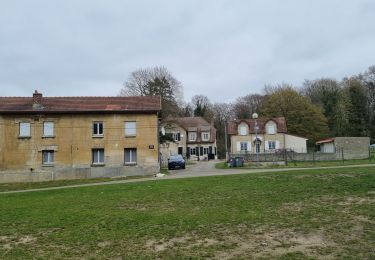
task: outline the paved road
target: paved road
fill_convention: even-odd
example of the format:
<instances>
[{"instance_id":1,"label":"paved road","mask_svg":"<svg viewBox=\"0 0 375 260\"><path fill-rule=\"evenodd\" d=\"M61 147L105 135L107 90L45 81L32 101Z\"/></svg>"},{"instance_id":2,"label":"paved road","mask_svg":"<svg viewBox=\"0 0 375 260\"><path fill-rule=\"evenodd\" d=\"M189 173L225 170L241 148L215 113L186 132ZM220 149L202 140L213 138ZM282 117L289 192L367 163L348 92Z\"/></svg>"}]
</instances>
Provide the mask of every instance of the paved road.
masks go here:
<instances>
[{"instance_id":1,"label":"paved road","mask_svg":"<svg viewBox=\"0 0 375 260\"><path fill-rule=\"evenodd\" d=\"M84 187L116 184L137 182L152 181L159 181L168 179L191 178L195 177L228 175L239 174L256 173L273 172L292 171L314 169L330 169L337 168L360 167L373 167L375 168L375 164L350 165L342 166L319 167L309 168L290 168L268 169L215 169L215 164L219 161L201 161L194 165L188 165L185 170L172 170L169 175L159 178L154 177L137 179L126 180L122 180L106 182L83 184L55 187L25 190L21 190L4 192L0 192L0 195L3 194L20 193L37 191L52 190L64 189L71 188Z\"/></svg>"}]
</instances>

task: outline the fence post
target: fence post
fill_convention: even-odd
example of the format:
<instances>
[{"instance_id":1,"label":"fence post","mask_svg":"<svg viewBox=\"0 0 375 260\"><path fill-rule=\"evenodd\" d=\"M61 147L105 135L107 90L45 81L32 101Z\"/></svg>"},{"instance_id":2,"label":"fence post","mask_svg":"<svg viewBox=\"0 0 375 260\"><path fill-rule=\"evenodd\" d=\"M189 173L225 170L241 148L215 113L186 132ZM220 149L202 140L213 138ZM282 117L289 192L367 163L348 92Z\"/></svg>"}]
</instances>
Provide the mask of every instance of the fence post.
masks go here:
<instances>
[{"instance_id":1,"label":"fence post","mask_svg":"<svg viewBox=\"0 0 375 260\"><path fill-rule=\"evenodd\" d=\"M284 154L285 164L287 167L288 164L287 153L286 149L284 149Z\"/></svg>"},{"instance_id":2,"label":"fence post","mask_svg":"<svg viewBox=\"0 0 375 260\"><path fill-rule=\"evenodd\" d=\"M372 157L371 154L371 148L369 146L369 161L370 163L372 158L370 157Z\"/></svg>"},{"instance_id":3,"label":"fence post","mask_svg":"<svg viewBox=\"0 0 375 260\"><path fill-rule=\"evenodd\" d=\"M314 150L312 156L313 154L313 164L315 164L315 153Z\"/></svg>"}]
</instances>

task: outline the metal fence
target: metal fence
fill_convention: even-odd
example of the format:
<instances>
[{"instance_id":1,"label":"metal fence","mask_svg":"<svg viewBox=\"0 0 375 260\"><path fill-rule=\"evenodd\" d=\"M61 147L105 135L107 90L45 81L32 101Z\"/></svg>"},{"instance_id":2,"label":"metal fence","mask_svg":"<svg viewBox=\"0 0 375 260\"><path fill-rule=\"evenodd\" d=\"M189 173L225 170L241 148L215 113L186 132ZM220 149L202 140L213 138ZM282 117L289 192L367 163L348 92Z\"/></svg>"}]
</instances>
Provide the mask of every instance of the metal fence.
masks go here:
<instances>
[{"instance_id":1,"label":"metal fence","mask_svg":"<svg viewBox=\"0 0 375 260\"><path fill-rule=\"evenodd\" d=\"M230 154L230 157L242 157L245 162L265 162L269 163L284 162L286 163L291 162L307 162L330 161L335 161L340 160L344 161L350 159L370 159L374 158L375 154L375 149L371 150L369 148L368 152L359 153L355 153L346 151L342 148L337 148L334 153L327 153L317 152L313 151L305 153L297 153L299 152L285 150L277 152L271 153L259 153L258 155L254 153L248 153Z\"/></svg>"}]
</instances>

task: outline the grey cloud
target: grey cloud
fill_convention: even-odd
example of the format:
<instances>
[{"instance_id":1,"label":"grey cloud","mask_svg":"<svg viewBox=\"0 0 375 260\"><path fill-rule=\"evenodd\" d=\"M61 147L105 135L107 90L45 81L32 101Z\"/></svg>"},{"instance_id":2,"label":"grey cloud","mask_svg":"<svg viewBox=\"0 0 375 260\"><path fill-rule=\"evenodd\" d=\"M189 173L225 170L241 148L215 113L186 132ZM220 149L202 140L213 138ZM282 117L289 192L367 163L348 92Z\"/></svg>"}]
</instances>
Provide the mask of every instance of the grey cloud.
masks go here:
<instances>
[{"instance_id":1,"label":"grey cloud","mask_svg":"<svg viewBox=\"0 0 375 260\"><path fill-rule=\"evenodd\" d=\"M344 1L333 0L301 1L294 0L284 1L273 0L257 1L154 1L150 0L136 1L91 1L87 0L73 1L24 0L2 3L0 9L0 85L1 95L29 95L37 88L43 91L45 95L117 95L130 72L141 67L164 65L183 83L186 100L195 94L205 94L215 101L227 101L251 92L261 92L265 84L287 82L299 85L304 79L325 76L338 78L361 72L374 63L375 58L373 26L374 9L372 0Z\"/></svg>"}]
</instances>

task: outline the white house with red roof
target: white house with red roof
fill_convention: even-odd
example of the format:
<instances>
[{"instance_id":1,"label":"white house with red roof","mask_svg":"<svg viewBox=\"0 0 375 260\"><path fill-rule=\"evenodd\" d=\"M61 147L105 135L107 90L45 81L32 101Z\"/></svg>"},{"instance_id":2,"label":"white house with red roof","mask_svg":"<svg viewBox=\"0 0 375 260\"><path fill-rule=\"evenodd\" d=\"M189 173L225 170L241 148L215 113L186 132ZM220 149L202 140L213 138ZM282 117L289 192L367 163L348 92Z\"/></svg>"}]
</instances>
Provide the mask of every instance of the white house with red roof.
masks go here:
<instances>
[{"instance_id":1,"label":"white house with red roof","mask_svg":"<svg viewBox=\"0 0 375 260\"><path fill-rule=\"evenodd\" d=\"M286 121L284 117L279 117L277 118L267 118L251 119L233 120L228 123L228 135L230 136L231 144L231 154L252 153L271 153L285 149L294 151L300 153L307 153L307 138L287 133Z\"/></svg>"}]
</instances>

